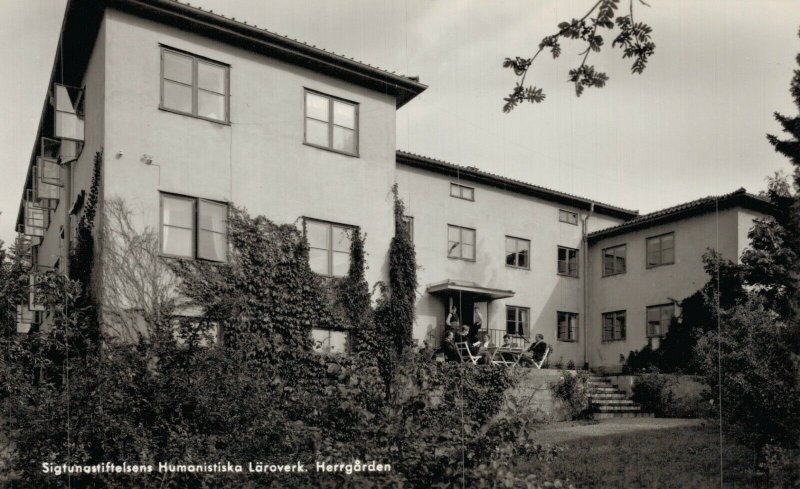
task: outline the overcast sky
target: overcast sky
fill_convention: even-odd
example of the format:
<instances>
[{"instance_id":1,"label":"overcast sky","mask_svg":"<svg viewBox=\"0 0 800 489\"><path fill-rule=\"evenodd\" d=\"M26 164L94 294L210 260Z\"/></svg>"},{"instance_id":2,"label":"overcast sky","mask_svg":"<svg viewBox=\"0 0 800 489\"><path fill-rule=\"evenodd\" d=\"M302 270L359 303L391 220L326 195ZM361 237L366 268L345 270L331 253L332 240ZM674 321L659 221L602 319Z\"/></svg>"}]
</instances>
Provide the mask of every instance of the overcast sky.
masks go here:
<instances>
[{"instance_id":1,"label":"overcast sky","mask_svg":"<svg viewBox=\"0 0 800 489\"><path fill-rule=\"evenodd\" d=\"M753 193L765 188L765 176L791 167L766 141L765 133L779 131L772 112L797 113L787 89L799 50L800 3L796 0L648 0L650 8L635 4L635 17L653 26L657 50L643 76L631 74L618 49L591 56L588 62L611 76L605 89L590 89L579 99L566 81L568 69L578 64L578 45L566 45L561 59L539 58L531 79L548 94L544 104L522 106L509 115L501 113L502 99L514 84L513 72L500 68L504 56L530 56L543 36L552 33L559 22L583 15L594 0L191 0L194 4L387 69L418 77L431 88L397 112L397 148L528 181L532 183L646 212L707 195L726 193L743 186ZM65 0L4 0L0 21L0 61L5 68L0 87L3 96L0 135L0 239L11 242L20 195L56 47Z\"/></svg>"}]
</instances>

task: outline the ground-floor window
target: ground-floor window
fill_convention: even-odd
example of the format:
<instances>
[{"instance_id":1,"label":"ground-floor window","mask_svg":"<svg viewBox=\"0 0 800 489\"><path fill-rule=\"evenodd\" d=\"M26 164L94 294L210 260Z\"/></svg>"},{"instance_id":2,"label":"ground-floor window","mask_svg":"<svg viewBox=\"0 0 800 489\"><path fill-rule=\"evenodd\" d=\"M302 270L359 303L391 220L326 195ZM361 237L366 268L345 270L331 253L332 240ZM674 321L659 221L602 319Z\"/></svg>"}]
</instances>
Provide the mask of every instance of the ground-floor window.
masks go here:
<instances>
[{"instance_id":1,"label":"ground-floor window","mask_svg":"<svg viewBox=\"0 0 800 489\"><path fill-rule=\"evenodd\" d=\"M574 342L578 340L578 314L576 313L557 311L557 337L559 341L565 341Z\"/></svg>"},{"instance_id":2,"label":"ground-floor window","mask_svg":"<svg viewBox=\"0 0 800 489\"><path fill-rule=\"evenodd\" d=\"M603 314L603 341L617 341L624 340L626 336L626 311L607 312Z\"/></svg>"},{"instance_id":3,"label":"ground-floor window","mask_svg":"<svg viewBox=\"0 0 800 489\"><path fill-rule=\"evenodd\" d=\"M529 318L530 312L529 308L514 306L507 306L506 309L507 313L506 326L506 330L508 334L525 336L529 329Z\"/></svg>"},{"instance_id":4,"label":"ground-floor window","mask_svg":"<svg viewBox=\"0 0 800 489\"><path fill-rule=\"evenodd\" d=\"M663 304L665 305L647 306L647 322L646 333L648 337L660 337L666 334L674 316L674 304Z\"/></svg>"}]
</instances>

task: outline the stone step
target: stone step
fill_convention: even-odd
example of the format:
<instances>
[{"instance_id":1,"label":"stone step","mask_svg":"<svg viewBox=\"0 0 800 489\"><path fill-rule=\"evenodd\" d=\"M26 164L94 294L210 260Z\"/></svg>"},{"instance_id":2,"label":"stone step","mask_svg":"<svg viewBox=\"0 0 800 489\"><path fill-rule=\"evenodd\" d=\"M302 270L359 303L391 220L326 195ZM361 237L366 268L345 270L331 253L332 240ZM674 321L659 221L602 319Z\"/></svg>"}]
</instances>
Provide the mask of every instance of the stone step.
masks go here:
<instances>
[{"instance_id":1,"label":"stone step","mask_svg":"<svg viewBox=\"0 0 800 489\"><path fill-rule=\"evenodd\" d=\"M639 405L630 399L626 399L590 399L590 403L593 405Z\"/></svg>"},{"instance_id":2,"label":"stone step","mask_svg":"<svg viewBox=\"0 0 800 489\"><path fill-rule=\"evenodd\" d=\"M622 392L618 389L614 387L590 387L589 390L589 395L605 393L619 393Z\"/></svg>"},{"instance_id":3,"label":"stone step","mask_svg":"<svg viewBox=\"0 0 800 489\"><path fill-rule=\"evenodd\" d=\"M633 412L592 412L592 418L596 420L616 418L652 418L654 417L653 413Z\"/></svg>"},{"instance_id":4,"label":"stone step","mask_svg":"<svg viewBox=\"0 0 800 489\"><path fill-rule=\"evenodd\" d=\"M595 411L602 412L617 412L615 411L624 412L637 412L641 411L641 406L637 404L632 405L599 405L593 406Z\"/></svg>"},{"instance_id":5,"label":"stone step","mask_svg":"<svg viewBox=\"0 0 800 489\"><path fill-rule=\"evenodd\" d=\"M627 398L626 394L622 392L616 393L605 393L589 394L588 396L590 400L595 399L601 400L602 399L625 399Z\"/></svg>"}]
</instances>

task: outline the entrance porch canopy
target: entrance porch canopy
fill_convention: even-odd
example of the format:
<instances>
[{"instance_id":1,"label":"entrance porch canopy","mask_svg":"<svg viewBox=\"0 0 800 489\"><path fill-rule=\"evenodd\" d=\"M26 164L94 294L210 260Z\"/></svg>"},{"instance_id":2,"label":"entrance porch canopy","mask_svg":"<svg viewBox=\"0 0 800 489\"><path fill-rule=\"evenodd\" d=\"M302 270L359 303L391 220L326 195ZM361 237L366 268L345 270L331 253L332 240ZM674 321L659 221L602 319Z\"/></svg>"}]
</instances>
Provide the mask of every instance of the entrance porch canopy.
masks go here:
<instances>
[{"instance_id":1,"label":"entrance porch canopy","mask_svg":"<svg viewBox=\"0 0 800 489\"><path fill-rule=\"evenodd\" d=\"M488 301L505 298L514 297L515 291L483 287L473 282L461 280L448 279L444 281L429 285L427 288L428 293L436 295L451 295L461 293L469 295L478 301Z\"/></svg>"}]
</instances>

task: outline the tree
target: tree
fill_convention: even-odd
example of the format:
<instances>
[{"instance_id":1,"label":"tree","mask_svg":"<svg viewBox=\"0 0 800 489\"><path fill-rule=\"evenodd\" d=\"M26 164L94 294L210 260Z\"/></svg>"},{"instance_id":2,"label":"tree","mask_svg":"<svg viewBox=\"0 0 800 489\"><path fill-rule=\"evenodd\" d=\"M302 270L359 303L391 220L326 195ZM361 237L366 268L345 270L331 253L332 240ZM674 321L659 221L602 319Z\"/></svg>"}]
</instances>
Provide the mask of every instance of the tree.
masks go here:
<instances>
[{"instance_id":1,"label":"tree","mask_svg":"<svg viewBox=\"0 0 800 489\"><path fill-rule=\"evenodd\" d=\"M543 38L539 44L537 51L530 57L506 58L502 67L514 69L517 81L512 91L504 100L503 111L507 113L523 102L540 103L546 98L543 89L525 83L534 62L545 49L549 50L554 60L562 53L561 39L578 40L586 43L585 50L580 53L581 61L579 66L569 71L569 81L574 84L576 96L580 96L586 88L593 87L602 88L609 79L608 74L596 70L594 66L586 63L591 52L600 52L604 43L602 29L613 31L615 24L620 29L612 43L612 47L620 47L623 51L623 58L633 58L632 73L641 75L656 47L651 37L652 29L649 25L634 20L634 0L629 0L628 13L624 15L617 13L620 0L597 0L583 17L559 24L556 32ZM649 5L642 0L637 1L643 5Z\"/></svg>"}]
</instances>

